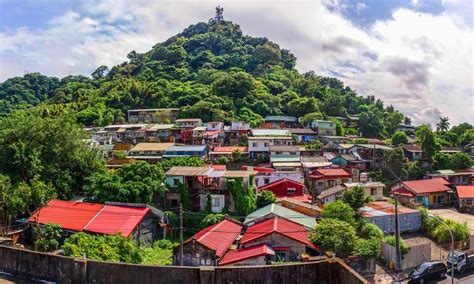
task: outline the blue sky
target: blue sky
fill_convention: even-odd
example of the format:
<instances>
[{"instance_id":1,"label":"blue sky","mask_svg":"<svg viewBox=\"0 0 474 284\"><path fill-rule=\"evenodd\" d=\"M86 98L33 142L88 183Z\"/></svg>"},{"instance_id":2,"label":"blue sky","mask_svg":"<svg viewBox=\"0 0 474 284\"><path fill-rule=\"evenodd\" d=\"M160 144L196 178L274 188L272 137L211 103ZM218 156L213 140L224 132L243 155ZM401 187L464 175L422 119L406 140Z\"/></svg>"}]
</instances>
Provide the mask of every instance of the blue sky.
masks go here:
<instances>
[{"instance_id":1,"label":"blue sky","mask_svg":"<svg viewBox=\"0 0 474 284\"><path fill-rule=\"evenodd\" d=\"M388 104L392 104L419 123L433 122L443 115L449 116L454 124L463 121L473 122L473 25L474 1L454 0L364 0L277 0L245 1L222 0L218 1L178 0L106 0L76 1L28 0L20 1L0 0L0 81L29 72L37 71L51 76L63 77L70 74L88 75L99 65L113 66L124 61L129 51L145 52L154 45L181 31L188 26L199 21L206 21L213 16L215 6L220 5L224 7L224 17L241 25L244 33L254 36L265 36L293 52L298 58L297 68L302 72L313 70L318 73L337 77L363 95L374 95L381 98Z\"/></svg>"}]
</instances>

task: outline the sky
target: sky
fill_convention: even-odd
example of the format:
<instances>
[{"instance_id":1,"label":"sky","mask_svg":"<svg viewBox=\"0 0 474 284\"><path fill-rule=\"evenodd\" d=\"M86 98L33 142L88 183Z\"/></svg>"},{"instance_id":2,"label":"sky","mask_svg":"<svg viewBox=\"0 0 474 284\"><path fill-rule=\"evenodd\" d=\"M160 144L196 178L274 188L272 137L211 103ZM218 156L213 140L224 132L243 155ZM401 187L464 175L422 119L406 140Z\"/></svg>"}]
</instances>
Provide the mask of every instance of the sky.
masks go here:
<instances>
[{"instance_id":1,"label":"sky","mask_svg":"<svg viewBox=\"0 0 474 284\"><path fill-rule=\"evenodd\" d=\"M415 124L434 123L442 116L448 116L452 125L464 122L474 123L474 61L473 52L474 30L474 0L255 0L199 1L123 0L0 0L0 81L29 72L39 72L51 76L62 77L73 74L89 75L100 65L114 66L126 60L126 54L133 50L143 53L192 24L212 18L217 5L224 7L224 18L240 25L244 33L254 36L266 37L298 56L297 69L302 72L313 70L318 74L335 77L339 79L363 96L372 95L395 107L411 118Z\"/></svg>"}]
</instances>

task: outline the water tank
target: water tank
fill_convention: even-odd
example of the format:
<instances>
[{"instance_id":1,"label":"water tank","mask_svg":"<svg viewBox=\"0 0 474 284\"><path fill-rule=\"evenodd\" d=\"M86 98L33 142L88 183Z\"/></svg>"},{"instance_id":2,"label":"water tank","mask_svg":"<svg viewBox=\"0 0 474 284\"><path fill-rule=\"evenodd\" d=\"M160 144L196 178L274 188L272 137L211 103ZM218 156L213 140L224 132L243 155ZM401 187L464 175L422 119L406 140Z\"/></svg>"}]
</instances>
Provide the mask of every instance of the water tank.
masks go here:
<instances>
[{"instance_id":1,"label":"water tank","mask_svg":"<svg viewBox=\"0 0 474 284\"><path fill-rule=\"evenodd\" d=\"M367 182L368 180L368 173L363 172L365 173L360 173L360 182Z\"/></svg>"}]
</instances>

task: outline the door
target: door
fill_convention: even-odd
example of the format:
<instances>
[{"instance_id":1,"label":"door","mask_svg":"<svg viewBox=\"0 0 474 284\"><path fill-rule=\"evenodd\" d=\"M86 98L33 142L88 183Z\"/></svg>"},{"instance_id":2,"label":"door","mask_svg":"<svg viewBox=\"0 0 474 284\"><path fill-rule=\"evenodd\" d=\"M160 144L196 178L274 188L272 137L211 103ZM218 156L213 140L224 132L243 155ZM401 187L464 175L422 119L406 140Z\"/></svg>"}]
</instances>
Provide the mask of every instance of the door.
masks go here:
<instances>
[{"instance_id":1,"label":"door","mask_svg":"<svg viewBox=\"0 0 474 284\"><path fill-rule=\"evenodd\" d=\"M424 204L425 206L429 206L430 204L430 200L429 196L424 196Z\"/></svg>"}]
</instances>

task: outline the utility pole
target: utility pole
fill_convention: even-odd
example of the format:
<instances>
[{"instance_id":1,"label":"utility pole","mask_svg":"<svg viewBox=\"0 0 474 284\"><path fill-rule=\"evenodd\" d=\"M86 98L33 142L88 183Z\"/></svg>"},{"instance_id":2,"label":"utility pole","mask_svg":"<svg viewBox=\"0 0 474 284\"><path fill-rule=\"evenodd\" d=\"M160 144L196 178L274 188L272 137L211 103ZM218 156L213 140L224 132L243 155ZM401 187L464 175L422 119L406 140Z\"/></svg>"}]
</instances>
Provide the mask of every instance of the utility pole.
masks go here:
<instances>
[{"instance_id":1,"label":"utility pole","mask_svg":"<svg viewBox=\"0 0 474 284\"><path fill-rule=\"evenodd\" d=\"M183 266L183 254L184 256L183 249L183 210L182 203L181 201L179 209L180 219L180 266Z\"/></svg>"}]
</instances>

